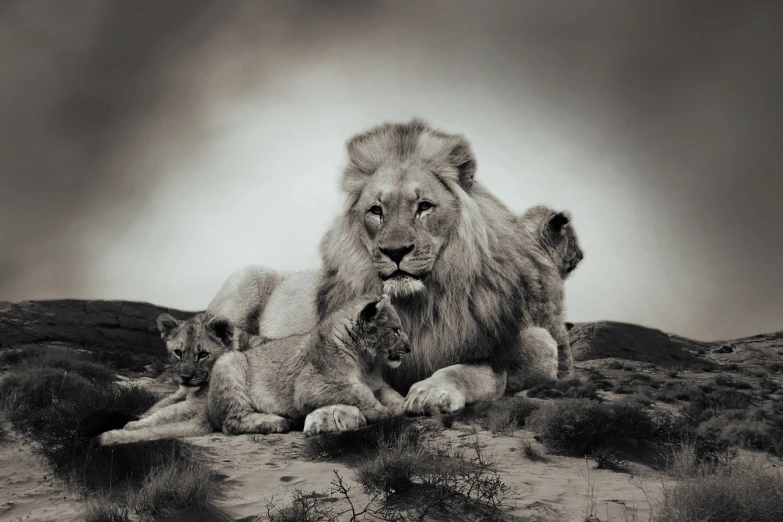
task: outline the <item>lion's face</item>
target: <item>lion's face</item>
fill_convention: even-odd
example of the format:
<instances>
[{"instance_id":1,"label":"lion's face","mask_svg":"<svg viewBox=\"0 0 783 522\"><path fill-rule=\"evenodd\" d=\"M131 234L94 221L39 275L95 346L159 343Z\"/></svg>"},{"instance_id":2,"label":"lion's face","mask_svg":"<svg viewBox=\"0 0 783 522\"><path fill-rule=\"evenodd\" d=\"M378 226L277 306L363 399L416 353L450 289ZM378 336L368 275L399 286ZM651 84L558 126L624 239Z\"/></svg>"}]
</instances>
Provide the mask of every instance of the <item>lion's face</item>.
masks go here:
<instances>
[{"instance_id":1,"label":"lion's face","mask_svg":"<svg viewBox=\"0 0 783 522\"><path fill-rule=\"evenodd\" d=\"M197 387L207 383L213 366L217 358L231 349L234 333L233 325L228 319L204 313L198 314L191 318L184 321L179 321L170 315L164 313L158 317L157 324L174 366L174 370L181 385Z\"/></svg>"},{"instance_id":2,"label":"lion's face","mask_svg":"<svg viewBox=\"0 0 783 522\"><path fill-rule=\"evenodd\" d=\"M458 225L459 207L457 198L421 162L398 165L384 165L368 181L353 209L361 219L360 239L372 259L379 278L383 281L384 292L396 297L404 297L422 291L439 255Z\"/></svg>"}]
</instances>

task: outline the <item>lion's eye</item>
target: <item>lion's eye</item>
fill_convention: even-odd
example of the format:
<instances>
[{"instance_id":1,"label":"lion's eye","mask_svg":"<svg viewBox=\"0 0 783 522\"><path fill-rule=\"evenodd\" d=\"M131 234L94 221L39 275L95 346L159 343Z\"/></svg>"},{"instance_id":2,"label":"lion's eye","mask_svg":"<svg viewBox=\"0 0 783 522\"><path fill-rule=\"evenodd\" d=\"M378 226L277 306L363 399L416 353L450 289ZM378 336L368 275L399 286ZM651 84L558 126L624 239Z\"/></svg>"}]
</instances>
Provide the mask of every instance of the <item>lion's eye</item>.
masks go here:
<instances>
[{"instance_id":1,"label":"lion's eye","mask_svg":"<svg viewBox=\"0 0 783 522\"><path fill-rule=\"evenodd\" d=\"M177 349L173 351L174 355L178 358L181 358L182 356L181 350Z\"/></svg>"},{"instance_id":2,"label":"lion's eye","mask_svg":"<svg viewBox=\"0 0 783 522\"><path fill-rule=\"evenodd\" d=\"M421 213L431 209L435 206L429 202L425 201L423 201L419 203L418 208L418 212Z\"/></svg>"},{"instance_id":3,"label":"lion's eye","mask_svg":"<svg viewBox=\"0 0 783 522\"><path fill-rule=\"evenodd\" d=\"M370 207L369 212L375 215L382 216L383 212L382 208L378 205L372 205L374 206Z\"/></svg>"},{"instance_id":4,"label":"lion's eye","mask_svg":"<svg viewBox=\"0 0 783 522\"><path fill-rule=\"evenodd\" d=\"M209 356L209 352L205 351L200 351L197 356L198 360L201 360L206 358Z\"/></svg>"}]
</instances>

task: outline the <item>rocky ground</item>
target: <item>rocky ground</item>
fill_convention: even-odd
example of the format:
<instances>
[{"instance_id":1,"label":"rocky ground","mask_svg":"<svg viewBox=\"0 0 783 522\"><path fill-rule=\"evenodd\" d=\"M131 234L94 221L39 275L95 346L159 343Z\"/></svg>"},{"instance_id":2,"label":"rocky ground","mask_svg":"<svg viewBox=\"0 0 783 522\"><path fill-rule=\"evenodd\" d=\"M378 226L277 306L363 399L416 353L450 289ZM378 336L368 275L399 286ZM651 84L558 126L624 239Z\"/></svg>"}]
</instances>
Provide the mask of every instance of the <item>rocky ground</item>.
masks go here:
<instances>
[{"instance_id":1,"label":"rocky ground","mask_svg":"<svg viewBox=\"0 0 783 522\"><path fill-rule=\"evenodd\" d=\"M678 413L702 400L728 396L741 399L744 410L756 412L752 418L741 416L737 407L727 407L727 413L706 418L703 425L724 437L736 437L751 450L768 450L752 453L769 467L781 466L780 448L752 447L775 440L778 427L783 431L783 331L727 341L701 342L635 325L612 322L572 324L570 334L576 362L576 379L551 387L536 388L523 393L530 401L545 403L566 398L585 398L603 402L630 401L648 410ZM420 421L441 426L429 432L428 441L443 447L469 450L477 446L496 462L495 472L509 488L503 513L519 520L584 521L589 515L595 520L648 520L652 503L665 480L659 461L649 455L613 455L614 464L596 470L596 461L563 455L549 450L533 432L516 425L505 427L460 416L450 419ZM139 383L161 394L173 389L158 359L166 352L154 321L163 310L181 319L192 314L142 303L68 300L0 304L0 356L6 355L6 371L12 354L33 346L73 350L117 369L120 385ZM228 437L218 433L186 441L196 456L208 465L225 488L214 507L233 521L263 519L270 501L289 502L295 490L329 492L335 469L351 487L358 505L370 499L357 483L356 472L364 463L361 456L319 454L301 434ZM0 446L0 520L78 520L81 516L80 495L54 479L30 442L16 435L5 420L5 436ZM770 436L759 442L758 434L738 435L738 426L752 426Z\"/></svg>"}]
</instances>

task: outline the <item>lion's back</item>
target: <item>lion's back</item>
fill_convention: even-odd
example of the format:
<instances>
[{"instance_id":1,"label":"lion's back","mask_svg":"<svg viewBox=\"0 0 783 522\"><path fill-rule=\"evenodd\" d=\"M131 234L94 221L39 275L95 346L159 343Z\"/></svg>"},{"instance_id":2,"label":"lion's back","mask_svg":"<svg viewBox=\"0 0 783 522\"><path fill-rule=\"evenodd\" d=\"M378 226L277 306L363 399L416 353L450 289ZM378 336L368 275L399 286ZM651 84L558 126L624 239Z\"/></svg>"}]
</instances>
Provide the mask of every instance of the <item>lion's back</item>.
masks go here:
<instances>
[{"instance_id":1,"label":"lion's back","mask_svg":"<svg viewBox=\"0 0 783 522\"><path fill-rule=\"evenodd\" d=\"M319 270L283 271L275 270L262 265L248 265L234 272L223 284L207 308L208 312L227 317L247 332L270 339L278 339L292 335L304 334L309 331L316 325L317 317L315 306L315 298L321 275Z\"/></svg>"}]
</instances>

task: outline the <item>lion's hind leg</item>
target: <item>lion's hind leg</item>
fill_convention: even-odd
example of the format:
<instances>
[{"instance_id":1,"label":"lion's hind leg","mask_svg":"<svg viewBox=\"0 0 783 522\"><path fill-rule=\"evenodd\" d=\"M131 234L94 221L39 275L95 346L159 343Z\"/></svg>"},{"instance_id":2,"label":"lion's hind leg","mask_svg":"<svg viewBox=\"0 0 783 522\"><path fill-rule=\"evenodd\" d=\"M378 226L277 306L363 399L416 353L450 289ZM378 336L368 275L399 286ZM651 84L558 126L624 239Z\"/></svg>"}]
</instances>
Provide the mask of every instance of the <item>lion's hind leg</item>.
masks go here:
<instances>
[{"instance_id":1,"label":"lion's hind leg","mask_svg":"<svg viewBox=\"0 0 783 522\"><path fill-rule=\"evenodd\" d=\"M231 435L255 433L263 434L274 433L287 433L290 429L290 424L288 420L280 416L256 411L248 394L247 361L243 353L233 352L223 356L216 362L212 372L210 388L208 399L208 409L211 422L226 434Z\"/></svg>"}]
</instances>

